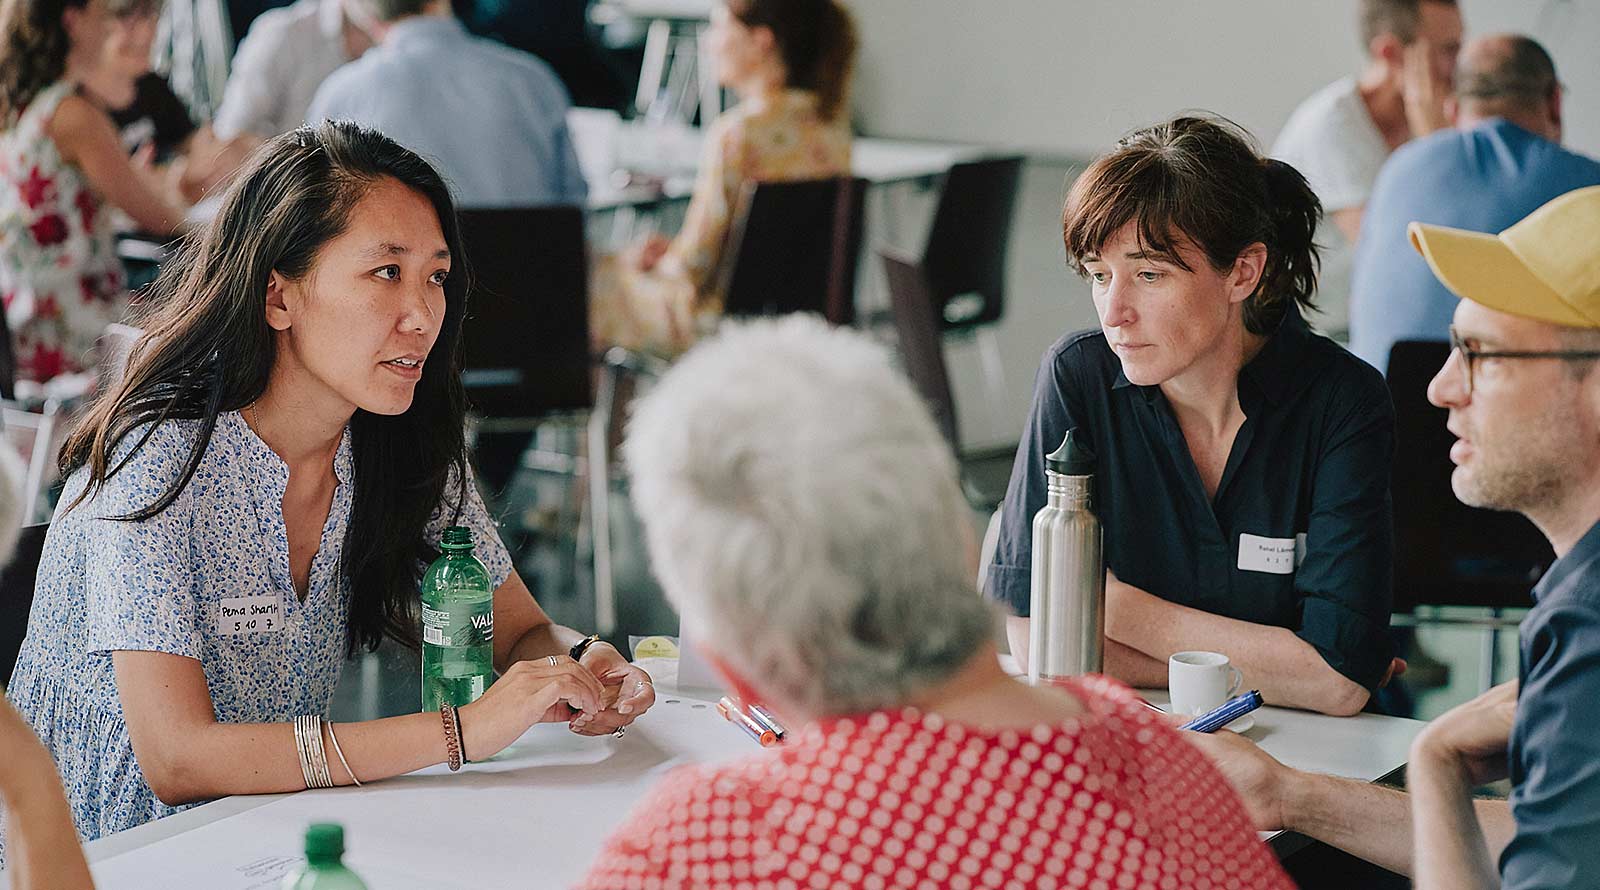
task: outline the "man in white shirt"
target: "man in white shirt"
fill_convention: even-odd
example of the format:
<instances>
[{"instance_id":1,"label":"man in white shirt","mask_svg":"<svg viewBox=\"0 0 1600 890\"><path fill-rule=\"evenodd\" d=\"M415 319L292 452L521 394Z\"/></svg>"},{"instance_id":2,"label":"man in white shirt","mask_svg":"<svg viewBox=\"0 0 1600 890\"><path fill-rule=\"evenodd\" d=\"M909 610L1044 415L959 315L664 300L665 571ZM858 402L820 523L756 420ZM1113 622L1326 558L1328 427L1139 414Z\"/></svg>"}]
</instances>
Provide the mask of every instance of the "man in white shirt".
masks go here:
<instances>
[{"instance_id":1,"label":"man in white shirt","mask_svg":"<svg viewBox=\"0 0 1600 890\"><path fill-rule=\"evenodd\" d=\"M373 42L364 25L368 17L361 14L360 0L299 0L290 6L269 10L255 20L237 50L225 94L212 128L223 140L245 133L267 139L302 125L317 89L334 70L363 54Z\"/></svg>"},{"instance_id":2,"label":"man in white shirt","mask_svg":"<svg viewBox=\"0 0 1600 890\"><path fill-rule=\"evenodd\" d=\"M1363 209L1382 165L1393 150L1410 139L1449 126L1443 104L1451 92L1455 61L1463 39L1463 21L1455 0L1361 0L1361 28L1368 55L1367 65L1358 77L1344 77L1310 96L1291 114L1271 153L1301 171L1323 204L1326 215L1316 241L1324 246L1317 297L1326 314L1322 324L1331 329L1345 328L1354 247L1358 239Z\"/></svg>"}]
</instances>

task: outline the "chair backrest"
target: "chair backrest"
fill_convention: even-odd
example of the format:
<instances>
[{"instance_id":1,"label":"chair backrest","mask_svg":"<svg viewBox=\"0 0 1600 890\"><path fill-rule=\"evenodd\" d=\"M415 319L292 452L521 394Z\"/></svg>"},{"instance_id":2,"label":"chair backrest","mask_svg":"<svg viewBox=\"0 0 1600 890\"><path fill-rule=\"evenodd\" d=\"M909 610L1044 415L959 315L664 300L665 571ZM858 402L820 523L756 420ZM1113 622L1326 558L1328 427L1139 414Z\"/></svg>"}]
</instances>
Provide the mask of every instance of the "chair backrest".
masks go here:
<instances>
[{"instance_id":1,"label":"chair backrest","mask_svg":"<svg viewBox=\"0 0 1600 890\"><path fill-rule=\"evenodd\" d=\"M854 318L854 286L862 236L865 179L832 178L814 180L746 184L725 246L720 289L724 296L724 313L730 316L759 316L806 312L822 314L833 325L850 325Z\"/></svg>"},{"instance_id":2,"label":"chair backrest","mask_svg":"<svg viewBox=\"0 0 1600 890\"><path fill-rule=\"evenodd\" d=\"M462 367L470 405L479 415L497 418L529 418L560 411L588 410L593 404L588 316L587 263L582 209L571 205L533 208L461 210L459 216L473 281L463 328Z\"/></svg>"},{"instance_id":3,"label":"chair backrest","mask_svg":"<svg viewBox=\"0 0 1600 890\"><path fill-rule=\"evenodd\" d=\"M943 356L941 331L925 276L920 265L892 250L878 251L886 273L894 323L897 333L901 357L908 375L928 405L952 449L958 452L960 443L954 402L947 367Z\"/></svg>"},{"instance_id":4,"label":"chair backrest","mask_svg":"<svg viewBox=\"0 0 1600 890\"><path fill-rule=\"evenodd\" d=\"M39 520L45 504L45 489L54 476L55 445L64 428L60 426L60 404L51 399L35 410L9 401L0 401L0 424L7 439L22 458L27 469L20 498L23 508L23 521L27 523Z\"/></svg>"},{"instance_id":5,"label":"chair backrest","mask_svg":"<svg viewBox=\"0 0 1600 890\"><path fill-rule=\"evenodd\" d=\"M15 348L4 311L0 311L0 398L11 400L15 398L16 367Z\"/></svg>"},{"instance_id":6,"label":"chair backrest","mask_svg":"<svg viewBox=\"0 0 1600 890\"><path fill-rule=\"evenodd\" d=\"M1520 514L1467 507L1455 497L1451 487L1453 465L1448 456L1455 437L1446 429L1447 412L1428 403L1426 386L1449 356L1450 345L1442 341L1398 341L1391 349L1387 376L1396 412L1396 448L1392 486L1395 522L1395 610L1408 611L1417 604L1513 607L1530 605L1530 588L1555 558L1547 539Z\"/></svg>"},{"instance_id":7,"label":"chair backrest","mask_svg":"<svg viewBox=\"0 0 1600 890\"><path fill-rule=\"evenodd\" d=\"M1023 158L1015 156L961 163L951 166L936 209L922 261L939 316L945 329L963 329L998 321L1003 313L1005 268Z\"/></svg>"},{"instance_id":8,"label":"chair backrest","mask_svg":"<svg viewBox=\"0 0 1600 890\"><path fill-rule=\"evenodd\" d=\"M15 551L10 562L0 569L0 686L9 686L22 641L25 636L34 593L36 577L48 524L26 525L21 530Z\"/></svg>"}]
</instances>

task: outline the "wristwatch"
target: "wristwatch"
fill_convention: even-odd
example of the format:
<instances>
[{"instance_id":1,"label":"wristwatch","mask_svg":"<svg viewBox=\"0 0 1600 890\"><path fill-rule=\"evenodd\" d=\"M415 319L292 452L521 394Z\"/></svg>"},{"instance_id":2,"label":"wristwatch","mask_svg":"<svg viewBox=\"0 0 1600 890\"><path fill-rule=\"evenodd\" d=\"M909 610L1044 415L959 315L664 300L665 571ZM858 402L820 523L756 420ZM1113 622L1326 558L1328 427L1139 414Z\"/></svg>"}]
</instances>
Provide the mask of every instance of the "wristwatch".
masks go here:
<instances>
[{"instance_id":1,"label":"wristwatch","mask_svg":"<svg viewBox=\"0 0 1600 890\"><path fill-rule=\"evenodd\" d=\"M596 643L601 642L601 637L597 634L592 634L574 645L569 651L569 655L574 662L580 661L582 657L591 646Z\"/></svg>"}]
</instances>

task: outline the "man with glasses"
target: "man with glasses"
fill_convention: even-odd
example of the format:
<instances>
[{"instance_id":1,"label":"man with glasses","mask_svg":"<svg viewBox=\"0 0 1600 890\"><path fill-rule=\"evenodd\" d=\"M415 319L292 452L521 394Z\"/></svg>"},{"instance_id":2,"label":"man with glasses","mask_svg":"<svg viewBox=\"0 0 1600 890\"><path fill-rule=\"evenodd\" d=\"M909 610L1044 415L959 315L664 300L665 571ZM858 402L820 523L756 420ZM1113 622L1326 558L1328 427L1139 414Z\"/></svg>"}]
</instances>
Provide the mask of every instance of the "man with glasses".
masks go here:
<instances>
[{"instance_id":1,"label":"man with glasses","mask_svg":"<svg viewBox=\"0 0 1600 890\"><path fill-rule=\"evenodd\" d=\"M1232 732L1189 737L1215 759L1246 800L1259 829L1293 829L1391 870L1415 875L1416 888L1547 888L1580 886L1600 872L1600 732L1583 722L1600 698L1600 186L1561 195L1497 236L1413 223L1409 237L1442 282L1458 297L1450 357L1428 388L1430 401L1449 410L1455 495L1472 506L1522 512L1547 535L1559 559L1534 589L1535 606L1521 625L1520 680L1502 685L1433 721L1416 739L1408 768L1409 796L1386 788L1288 769ZM1513 790L1509 801L1473 800L1473 788L1509 776Z\"/></svg>"}]
</instances>

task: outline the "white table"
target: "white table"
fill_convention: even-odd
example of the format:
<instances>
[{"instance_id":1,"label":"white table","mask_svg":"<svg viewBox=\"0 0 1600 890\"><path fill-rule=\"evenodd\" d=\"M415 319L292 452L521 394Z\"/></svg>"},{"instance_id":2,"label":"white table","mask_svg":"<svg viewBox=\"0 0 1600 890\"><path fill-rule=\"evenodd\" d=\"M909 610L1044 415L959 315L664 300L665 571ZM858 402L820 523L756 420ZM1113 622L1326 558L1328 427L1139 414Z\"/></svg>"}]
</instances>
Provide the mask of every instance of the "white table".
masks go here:
<instances>
[{"instance_id":1,"label":"white table","mask_svg":"<svg viewBox=\"0 0 1600 890\"><path fill-rule=\"evenodd\" d=\"M86 849L99 890L132 890L157 886L214 890L265 890L298 861L305 825L316 820L343 823L349 852L345 861L373 887L388 890L476 890L487 887L566 887L578 880L598 853L604 838L666 770L686 763L727 761L761 750L705 702L663 694L662 700L621 739L579 737L556 725L536 726L508 751L488 762L467 765L458 776L439 766L364 787L227 798L92 842Z\"/></svg>"},{"instance_id":2,"label":"white table","mask_svg":"<svg viewBox=\"0 0 1600 890\"><path fill-rule=\"evenodd\" d=\"M149 887L150 875L160 875L162 886L227 890L276 887L275 878L296 863L305 824L322 819L345 824L351 866L374 886L394 890L567 885L577 880L632 804L669 769L682 764L728 762L759 750L706 701L664 691L660 703L620 740L581 738L558 726L536 726L508 751L488 763L470 764L453 777L442 765L365 787L226 798L92 842L86 848L100 890ZM1245 734L1289 766L1368 781L1389 777L1404 766L1410 743L1423 723L1368 714L1342 719L1269 706L1256 712L1256 726ZM1308 844L1306 838L1286 831L1262 835L1282 858ZM670 690L677 674L675 662L648 664L662 690ZM1165 691L1149 691L1146 698L1165 705Z\"/></svg>"}]
</instances>

